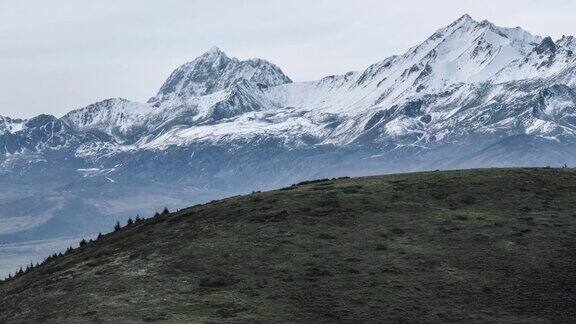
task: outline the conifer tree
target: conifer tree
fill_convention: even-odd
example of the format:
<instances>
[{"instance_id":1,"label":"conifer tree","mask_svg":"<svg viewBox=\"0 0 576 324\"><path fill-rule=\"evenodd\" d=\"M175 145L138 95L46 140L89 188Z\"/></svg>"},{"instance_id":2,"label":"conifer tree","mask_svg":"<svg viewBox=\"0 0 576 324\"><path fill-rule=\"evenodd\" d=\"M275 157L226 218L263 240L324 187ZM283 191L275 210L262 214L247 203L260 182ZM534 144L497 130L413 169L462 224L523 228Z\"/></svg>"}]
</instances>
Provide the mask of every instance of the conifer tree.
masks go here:
<instances>
[{"instance_id":1,"label":"conifer tree","mask_svg":"<svg viewBox=\"0 0 576 324\"><path fill-rule=\"evenodd\" d=\"M133 224L135 222L131 219L133 218L129 218L127 222L127 224L128 226Z\"/></svg>"},{"instance_id":2,"label":"conifer tree","mask_svg":"<svg viewBox=\"0 0 576 324\"><path fill-rule=\"evenodd\" d=\"M164 215L166 215L170 213L170 212L167 207L165 207L162 213Z\"/></svg>"},{"instance_id":3,"label":"conifer tree","mask_svg":"<svg viewBox=\"0 0 576 324\"><path fill-rule=\"evenodd\" d=\"M120 222L119 224L118 220L114 227L114 230L115 232L120 231L121 227Z\"/></svg>"}]
</instances>

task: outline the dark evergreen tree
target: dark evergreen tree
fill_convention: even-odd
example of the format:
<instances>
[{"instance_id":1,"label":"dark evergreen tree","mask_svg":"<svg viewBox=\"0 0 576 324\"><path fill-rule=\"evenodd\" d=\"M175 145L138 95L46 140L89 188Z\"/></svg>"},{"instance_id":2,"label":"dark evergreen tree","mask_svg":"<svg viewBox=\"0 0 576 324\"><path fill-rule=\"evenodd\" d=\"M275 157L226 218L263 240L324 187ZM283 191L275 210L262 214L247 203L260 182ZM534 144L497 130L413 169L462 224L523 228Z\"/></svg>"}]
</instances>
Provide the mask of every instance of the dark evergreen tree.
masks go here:
<instances>
[{"instance_id":1,"label":"dark evergreen tree","mask_svg":"<svg viewBox=\"0 0 576 324\"><path fill-rule=\"evenodd\" d=\"M89 243L84 239L82 239L79 244L80 247L87 245Z\"/></svg>"},{"instance_id":2,"label":"dark evergreen tree","mask_svg":"<svg viewBox=\"0 0 576 324\"><path fill-rule=\"evenodd\" d=\"M164 215L166 215L170 213L170 212L167 207L165 207L162 213Z\"/></svg>"},{"instance_id":3,"label":"dark evergreen tree","mask_svg":"<svg viewBox=\"0 0 576 324\"><path fill-rule=\"evenodd\" d=\"M103 237L102 233L99 233L97 237L97 240L101 239Z\"/></svg>"},{"instance_id":4,"label":"dark evergreen tree","mask_svg":"<svg viewBox=\"0 0 576 324\"><path fill-rule=\"evenodd\" d=\"M133 224L135 222L131 219L133 218L129 218L127 222L127 224L128 226Z\"/></svg>"},{"instance_id":5,"label":"dark evergreen tree","mask_svg":"<svg viewBox=\"0 0 576 324\"><path fill-rule=\"evenodd\" d=\"M69 253L73 251L73 248L70 246L69 246L66 251L66 253ZM58 255L54 254L54 258L58 257L56 256Z\"/></svg>"},{"instance_id":6,"label":"dark evergreen tree","mask_svg":"<svg viewBox=\"0 0 576 324\"><path fill-rule=\"evenodd\" d=\"M114 230L115 232L120 231L121 227L120 223L118 222L117 222L114 227Z\"/></svg>"},{"instance_id":7,"label":"dark evergreen tree","mask_svg":"<svg viewBox=\"0 0 576 324\"><path fill-rule=\"evenodd\" d=\"M141 221L142 220L139 215L138 213L135 219L136 224L137 223Z\"/></svg>"}]
</instances>

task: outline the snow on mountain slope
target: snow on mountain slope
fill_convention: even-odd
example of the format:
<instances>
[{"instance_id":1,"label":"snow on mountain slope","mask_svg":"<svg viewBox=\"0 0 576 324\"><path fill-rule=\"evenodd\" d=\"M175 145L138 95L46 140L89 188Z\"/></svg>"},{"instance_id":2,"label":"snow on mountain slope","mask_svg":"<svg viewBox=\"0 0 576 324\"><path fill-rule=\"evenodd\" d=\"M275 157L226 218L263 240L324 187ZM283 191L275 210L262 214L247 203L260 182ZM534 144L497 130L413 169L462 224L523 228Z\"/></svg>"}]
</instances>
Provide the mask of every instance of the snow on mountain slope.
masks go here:
<instances>
[{"instance_id":1,"label":"snow on mountain slope","mask_svg":"<svg viewBox=\"0 0 576 324\"><path fill-rule=\"evenodd\" d=\"M0 133L4 133L5 131L11 133L13 133L21 130L25 122L25 120L20 119L16 119L8 117L0 116Z\"/></svg>"},{"instance_id":2,"label":"snow on mountain slope","mask_svg":"<svg viewBox=\"0 0 576 324\"><path fill-rule=\"evenodd\" d=\"M79 155L84 156L89 153L91 147L95 147L99 155L103 149L118 150L115 145L132 145L137 142L145 143L159 134L163 134L174 127L189 127L208 122L212 123L244 113L279 106L263 94L262 90L267 87L292 82L277 66L260 59L252 59L244 61L229 57L216 47L191 62L183 65L174 72L161 88L157 96L150 99L148 103L138 103L118 98L108 99L68 113L61 119L75 131L82 132L100 133L99 142L82 146Z\"/></svg>"},{"instance_id":3,"label":"snow on mountain slope","mask_svg":"<svg viewBox=\"0 0 576 324\"><path fill-rule=\"evenodd\" d=\"M259 112L250 112L237 117L225 120L216 125L200 125L192 127L176 127L148 142L139 143L139 148L150 149L165 149L171 146L186 146L195 143L209 142L215 144L236 141L249 141L256 138L275 137L282 138L287 145L296 146L303 144L300 137L305 136L311 136L318 139L327 136L326 132L316 120L291 109L278 109Z\"/></svg>"},{"instance_id":4,"label":"snow on mountain slope","mask_svg":"<svg viewBox=\"0 0 576 324\"><path fill-rule=\"evenodd\" d=\"M153 110L150 104L145 104L133 102L119 98L114 98L101 101L80 109L74 110L66 115L61 119L77 131L85 132L88 131L97 131L102 132L113 137L115 141L122 143L130 133L136 128L143 126L148 116Z\"/></svg>"},{"instance_id":5,"label":"snow on mountain slope","mask_svg":"<svg viewBox=\"0 0 576 324\"><path fill-rule=\"evenodd\" d=\"M62 120L50 115L40 115L24 121L23 121L18 130L14 132L4 132L4 134L0 134L0 153L9 154L21 153L25 151L32 151L55 150L66 149L72 146L74 142L78 139L76 135Z\"/></svg>"},{"instance_id":6,"label":"snow on mountain slope","mask_svg":"<svg viewBox=\"0 0 576 324\"><path fill-rule=\"evenodd\" d=\"M69 113L60 120L75 133L91 134L91 139L80 143L76 155L84 157L145 149L162 149L202 142L218 143L249 140L258 137L279 137L289 146L317 143L341 146L370 144L382 147L415 146L425 148L435 143L452 142L458 137L474 134L513 134L517 132L554 137L573 134L573 87L576 81L574 65L575 38L565 37L557 41L533 35L523 29L498 27L487 21L478 22L465 15L405 53L387 58L361 71L326 77L318 81L293 83L277 66L261 59L240 60L229 57L218 48L214 48L192 61L177 68L148 103L137 103L122 99L109 99ZM555 86L553 80L561 81L564 86Z\"/></svg>"},{"instance_id":7,"label":"snow on mountain slope","mask_svg":"<svg viewBox=\"0 0 576 324\"><path fill-rule=\"evenodd\" d=\"M411 49L396 62L390 63L395 72L380 76L379 87L396 88L385 96L391 101L397 100L401 94L408 95L414 95L420 93L433 93L455 84L479 82L485 81L509 63L523 56L535 46L540 39L520 29L513 29L497 27L488 21L476 22L470 16L466 15L447 27L438 31L422 44ZM395 86L399 81L401 86Z\"/></svg>"},{"instance_id":8,"label":"snow on mountain slope","mask_svg":"<svg viewBox=\"0 0 576 324\"><path fill-rule=\"evenodd\" d=\"M263 87L273 86L291 82L291 80L276 66L264 60L258 59L252 59L241 61L235 58L231 59L217 47L214 47L206 53L191 62L185 64L176 69L160 89L156 97L150 99L150 102L160 101L177 98L183 98L203 96L227 89L242 79L253 82Z\"/></svg>"},{"instance_id":9,"label":"snow on mountain slope","mask_svg":"<svg viewBox=\"0 0 576 324\"><path fill-rule=\"evenodd\" d=\"M386 109L411 97L440 92L460 83L479 83L487 80L504 67L527 54L542 40L519 28L506 28L498 27L487 21L476 22L467 14L451 24L439 30L421 44L412 48L403 55L390 57L369 67L364 72L351 72L344 75L327 77L317 82L285 84L268 90L274 98L279 99L287 105L325 112L342 114L354 116L376 106Z\"/></svg>"},{"instance_id":10,"label":"snow on mountain slope","mask_svg":"<svg viewBox=\"0 0 576 324\"><path fill-rule=\"evenodd\" d=\"M496 88L488 89L482 84L489 81L500 71L521 60L538 49L543 39L518 28L508 28L498 27L488 21L476 22L466 14L453 23L439 30L421 44L412 48L402 55L390 57L369 67L361 72L351 72L344 75L327 77L316 82L286 84L266 89L271 97L287 106L319 114L332 114L345 119L325 139L325 143L347 145L367 136L379 142L407 138L410 144L445 139L449 133L463 135L453 129L459 126L469 133L481 128L486 132L493 130L493 125L501 120L487 124L477 119L484 115L482 106L490 106L490 100L503 100L502 95L497 94L501 89ZM468 124L454 124L455 118L463 115ZM538 73L524 76L528 79L538 77ZM492 97L483 95L486 90ZM518 97L530 94L517 93ZM377 135L366 135L378 131ZM505 96L515 96L509 93Z\"/></svg>"},{"instance_id":11,"label":"snow on mountain slope","mask_svg":"<svg viewBox=\"0 0 576 324\"><path fill-rule=\"evenodd\" d=\"M549 37L542 40L528 55L523 58L513 62L508 66L502 69L491 81L496 82L504 82L522 80L535 78L546 79L560 75L565 72L573 73L576 63L576 41L573 36L565 37L555 42ZM570 82L576 81L572 80L563 80Z\"/></svg>"}]
</instances>

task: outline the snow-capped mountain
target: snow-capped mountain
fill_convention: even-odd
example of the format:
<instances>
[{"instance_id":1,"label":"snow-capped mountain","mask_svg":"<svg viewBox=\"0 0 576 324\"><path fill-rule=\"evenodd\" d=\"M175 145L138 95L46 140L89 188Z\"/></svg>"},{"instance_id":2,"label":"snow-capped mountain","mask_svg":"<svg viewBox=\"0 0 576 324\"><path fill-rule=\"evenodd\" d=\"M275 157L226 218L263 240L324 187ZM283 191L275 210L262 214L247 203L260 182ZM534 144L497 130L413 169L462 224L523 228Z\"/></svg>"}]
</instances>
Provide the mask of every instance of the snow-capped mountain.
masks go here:
<instances>
[{"instance_id":1,"label":"snow-capped mountain","mask_svg":"<svg viewBox=\"0 0 576 324\"><path fill-rule=\"evenodd\" d=\"M88 223L93 227L96 218L111 219L131 216L133 208L117 208L119 195L126 204L137 200L143 208L161 207L168 200L176 206L228 194L280 186L308 178L441 168L523 165L555 165L576 163L576 41L571 35L555 40L534 35L520 28L505 28L464 15L405 53L386 58L360 71L326 77L313 82L292 82L278 66L261 59L238 60L215 48L176 69L149 102L141 103L118 98L105 100L73 111L60 118L44 115L27 120L0 117L0 180L11 185L49 183L48 189L66 192L66 199L38 194L36 185L27 198L11 195L9 199L27 202L42 199L42 206L51 210L57 224L72 222L78 231L85 227L85 218L72 220L64 210L70 206L94 216ZM56 225L45 220L43 225L55 232ZM158 188L162 188L163 202L151 197L159 197Z\"/></svg>"},{"instance_id":2,"label":"snow-capped mountain","mask_svg":"<svg viewBox=\"0 0 576 324\"><path fill-rule=\"evenodd\" d=\"M269 87L292 82L278 67L264 60L258 59L252 59L244 61L240 61L235 58L230 58L217 47L213 47L206 53L194 60L181 66L174 71L160 89L156 97L151 98L149 102L163 101L173 99L183 99L208 95L217 92L229 89L242 80L252 82L261 87Z\"/></svg>"}]
</instances>

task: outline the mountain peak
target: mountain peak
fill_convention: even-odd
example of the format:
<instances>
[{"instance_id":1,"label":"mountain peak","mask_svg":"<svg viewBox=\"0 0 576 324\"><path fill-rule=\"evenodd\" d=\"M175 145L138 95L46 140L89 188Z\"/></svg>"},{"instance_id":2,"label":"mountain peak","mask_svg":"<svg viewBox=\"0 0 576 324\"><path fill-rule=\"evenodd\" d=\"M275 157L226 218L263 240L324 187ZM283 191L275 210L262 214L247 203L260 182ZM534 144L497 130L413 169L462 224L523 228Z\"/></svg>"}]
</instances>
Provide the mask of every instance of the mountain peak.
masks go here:
<instances>
[{"instance_id":1,"label":"mountain peak","mask_svg":"<svg viewBox=\"0 0 576 324\"><path fill-rule=\"evenodd\" d=\"M250 81L264 87L279 85L292 82L276 65L265 60L259 59L239 60L235 58L230 58L217 47L213 47L199 57L177 68L170 76L161 88L157 96L150 99L150 102L168 99L197 97L207 95L224 90L229 89L235 84L243 80Z\"/></svg>"},{"instance_id":2,"label":"mountain peak","mask_svg":"<svg viewBox=\"0 0 576 324\"><path fill-rule=\"evenodd\" d=\"M475 21L467 12L457 19L458 22L475 22Z\"/></svg>"},{"instance_id":3,"label":"mountain peak","mask_svg":"<svg viewBox=\"0 0 576 324\"><path fill-rule=\"evenodd\" d=\"M457 30L464 28L467 29L471 29L480 24L473 19L469 14L464 14L456 20L450 24L436 31L429 39L433 41L436 40L441 39Z\"/></svg>"},{"instance_id":4,"label":"mountain peak","mask_svg":"<svg viewBox=\"0 0 576 324\"><path fill-rule=\"evenodd\" d=\"M212 47L199 57L197 59L208 57L227 57L226 53L216 46L212 46Z\"/></svg>"},{"instance_id":5,"label":"mountain peak","mask_svg":"<svg viewBox=\"0 0 576 324\"><path fill-rule=\"evenodd\" d=\"M537 46L535 50L537 54L550 53L555 53L557 48L556 44L554 42L550 36L544 38L541 43Z\"/></svg>"},{"instance_id":6,"label":"mountain peak","mask_svg":"<svg viewBox=\"0 0 576 324\"><path fill-rule=\"evenodd\" d=\"M563 37L556 42L557 47L567 49L568 51L572 51L576 50L576 39L572 36L566 36L564 35Z\"/></svg>"},{"instance_id":7,"label":"mountain peak","mask_svg":"<svg viewBox=\"0 0 576 324\"><path fill-rule=\"evenodd\" d=\"M220 48L216 46L212 46L206 53L207 54L224 54L224 53Z\"/></svg>"},{"instance_id":8,"label":"mountain peak","mask_svg":"<svg viewBox=\"0 0 576 324\"><path fill-rule=\"evenodd\" d=\"M473 19L469 14L464 14L448 26L448 27L446 28L459 26L474 25L479 23Z\"/></svg>"}]
</instances>

